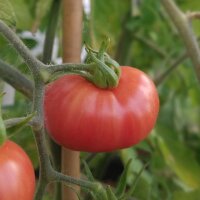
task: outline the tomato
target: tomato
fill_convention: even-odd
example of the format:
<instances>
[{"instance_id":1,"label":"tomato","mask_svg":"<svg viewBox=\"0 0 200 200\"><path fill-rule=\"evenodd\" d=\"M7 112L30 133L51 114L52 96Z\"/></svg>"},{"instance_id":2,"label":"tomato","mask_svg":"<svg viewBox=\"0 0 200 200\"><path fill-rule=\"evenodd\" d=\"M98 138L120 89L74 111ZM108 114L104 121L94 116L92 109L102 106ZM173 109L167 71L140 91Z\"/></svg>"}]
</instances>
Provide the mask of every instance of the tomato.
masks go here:
<instances>
[{"instance_id":1,"label":"tomato","mask_svg":"<svg viewBox=\"0 0 200 200\"><path fill-rule=\"evenodd\" d=\"M34 170L31 162L29 158L22 148L20 146L13 142L9 140L7 140L0 148L0 200L33 200L34 196L35 184L35 179Z\"/></svg>"},{"instance_id":2,"label":"tomato","mask_svg":"<svg viewBox=\"0 0 200 200\"><path fill-rule=\"evenodd\" d=\"M118 86L113 89L102 89L98 88L88 81L77 75L65 75L47 86L45 94L44 106L45 116L45 124L48 131L52 138L59 144L65 147L73 150L93 152L98 152L111 151L132 146L147 137L147 136L155 125L159 110L159 99L155 85L149 77L143 72L135 68L125 66L121 67L122 72Z\"/></svg>"}]
</instances>

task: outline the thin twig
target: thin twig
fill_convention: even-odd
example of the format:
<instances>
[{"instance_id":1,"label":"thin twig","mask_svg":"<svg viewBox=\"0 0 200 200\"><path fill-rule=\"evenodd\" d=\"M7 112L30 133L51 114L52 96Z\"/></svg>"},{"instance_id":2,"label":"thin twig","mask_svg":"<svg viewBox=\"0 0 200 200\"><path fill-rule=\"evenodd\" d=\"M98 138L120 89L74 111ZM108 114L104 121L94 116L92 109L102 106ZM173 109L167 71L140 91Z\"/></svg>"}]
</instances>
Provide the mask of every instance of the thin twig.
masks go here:
<instances>
[{"instance_id":1,"label":"thin twig","mask_svg":"<svg viewBox=\"0 0 200 200\"><path fill-rule=\"evenodd\" d=\"M193 12L188 11L186 14L189 20L190 19L200 19L200 12L199 11Z\"/></svg>"},{"instance_id":2,"label":"thin twig","mask_svg":"<svg viewBox=\"0 0 200 200\"><path fill-rule=\"evenodd\" d=\"M196 75L200 83L200 48L199 48L197 40L193 31L191 27L187 17L177 6L174 2L173 0L161 0L162 3L167 12L171 18L173 22L177 28L184 42L189 56L194 66L195 72L196 70Z\"/></svg>"},{"instance_id":3,"label":"thin twig","mask_svg":"<svg viewBox=\"0 0 200 200\"><path fill-rule=\"evenodd\" d=\"M150 40L148 40L142 37L138 34L133 34L133 38L134 38L143 43L149 47L157 53L163 58L167 57L167 53L162 49L155 44L155 43Z\"/></svg>"},{"instance_id":4,"label":"thin twig","mask_svg":"<svg viewBox=\"0 0 200 200\"><path fill-rule=\"evenodd\" d=\"M8 83L18 91L25 95L27 97L32 100L33 96L33 85L32 81L31 81L19 71L13 67L1 60L0 61L0 76L4 81Z\"/></svg>"},{"instance_id":5,"label":"thin twig","mask_svg":"<svg viewBox=\"0 0 200 200\"><path fill-rule=\"evenodd\" d=\"M186 59L188 58L188 56L187 52L185 52L181 54L171 65L167 70L160 75L154 79L154 84L155 82L156 86L159 86L169 75L170 74L177 68L180 64L181 63Z\"/></svg>"}]
</instances>

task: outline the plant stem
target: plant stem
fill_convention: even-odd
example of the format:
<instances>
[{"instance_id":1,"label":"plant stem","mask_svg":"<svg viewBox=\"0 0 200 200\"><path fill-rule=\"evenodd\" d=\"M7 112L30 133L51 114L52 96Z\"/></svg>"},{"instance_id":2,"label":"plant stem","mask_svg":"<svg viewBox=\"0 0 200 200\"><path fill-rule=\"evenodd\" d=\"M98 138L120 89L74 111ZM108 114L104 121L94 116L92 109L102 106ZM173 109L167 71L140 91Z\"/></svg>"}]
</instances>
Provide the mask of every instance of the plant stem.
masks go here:
<instances>
[{"instance_id":1,"label":"plant stem","mask_svg":"<svg viewBox=\"0 0 200 200\"><path fill-rule=\"evenodd\" d=\"M53 46L55 35L57 28L57 24L59 15L60 7L61 0L54 0L52 4L51 9L49 13L48 24L46 33L44 46L43 53L43 59L42 59L45 64L47 64L51 62L53 47Z\"/></svg>"},{"instance_id":2,"label":"plant stem","mask_svg":"<svg viewBox=\"0 0 200 200\"><path fill-rule=\"evenodd\" d=\"M119 63L124 63L125 65L128 64L128 58L130 49L132 42L132 32L125 27L124 25L126 21L130 16L130 13L128 12L124 20L123 21L122 31L118 42L117 47L115 54L115 60Z\"/></svg>"},{"instance_id":3,"label":"plant stem","mask_svg":"<svg viewBox=\"0 0 200 200\"><path fill-rule=\"evenodd\" d=\"M45 40L43 52L43 59L42 59L45 64L47 64L51 63L52 59L52 56L54 41L57 29L57 26L59 15L61 0L53 0L49 14L47 30L45 36ZM47 134L47 138L48 145L50 149L50 158L52 161L53 166L58 170L60 171L61 169L61 155L61 147L54 142ZM61 183L57 182L56 184L55 182L55 190L53 199L56 200L60 200L61 198Z\"/></svg>"},{"instance_id":4,"label":"plant stem","mask_svg":"<svg viewBox=\"0 0 200 200\"><path fill-rule=\"evenodd\" d=\"M0 93L0 147L5 141L7 136L6 135L6 130L3 119L2 118L2 113L1 104L2 106L3 93Z\"/></svg>"},{"instance_id":5,"label":"plant stem","mask_svg":"<svg viewBox=\"0 0 200 200\"><path fill-rule=\"evenodd\" d=\"M64 63L66 64L52 65L51 65L47 68L44 69L49 72L49 73L53 75L54 73L61 72L67 72L72 71L70 72L77 71L83 71L88 72L92 71L92 70L95 66L95 64L93 63L89 64L77 63L76 64L72 63Z\"/></svg>"},{"instance_id":6,"label":"plant stem","mask_svg":"<svg viewBox=\"0 0 200 200\"><path fill-rule=\"evenodd\" d=\"M88 189L95 190L97 186L100 183L95 182L91 182L86 180L81 179L77 179L73 177L65 175L64 175L61 173L52 169L51 174L49 177L51 177L51 181L60 181L71 184L77 185L82 187L86 189Z\"/></svg>"},{"instance_id":7,"label":"plant stem","mask_svg":"<svg viewBox=\"0 0 200 200\"><path fill-rule=\"evenodd\" d=\"M0 61L0 75L3 80L8 83L17 90L23 94L28 98L31 100L32 100L33 96L33 83L28 79L21 73L16 69L1 60Z\"/></svg>"},{"instance_id":8,"label":"plant stem","mask_svg":"<svg viewBox=\"0 0 200 200\"><path fill-rule=\"evenodd\" d=\"M162 49L154 43L152 41L140 36L139 34L133 34L132 37L137 40L141 42L153 50L159 55L163 58L167 57L167 53Z\"/></svg>"},{"instance_id":9,"label":"plant stem","mask_svg":"<svg viewBox=\"0 0 200 200\"><path fill-rule=\"evenodd\" d=\"M162 3L167 12L171 18L173 22L177 28L184 42L189 56L194 66L195 72L196 70L196 75L200 83L200 48L199 48L197 40L190 25L187 17L176 5L173 0L161 0Z\"/></svg>"},{"instance_id":10,"label":"plant stem","mask_svg":"<svg viewBox=\"0 0 200 200\"><path fill-rule=\"evenodd\" d=\"M187 15L188 19L200 19L200 12L198 11L196 12L187 12Z\"/></svg>"}]
</instances>

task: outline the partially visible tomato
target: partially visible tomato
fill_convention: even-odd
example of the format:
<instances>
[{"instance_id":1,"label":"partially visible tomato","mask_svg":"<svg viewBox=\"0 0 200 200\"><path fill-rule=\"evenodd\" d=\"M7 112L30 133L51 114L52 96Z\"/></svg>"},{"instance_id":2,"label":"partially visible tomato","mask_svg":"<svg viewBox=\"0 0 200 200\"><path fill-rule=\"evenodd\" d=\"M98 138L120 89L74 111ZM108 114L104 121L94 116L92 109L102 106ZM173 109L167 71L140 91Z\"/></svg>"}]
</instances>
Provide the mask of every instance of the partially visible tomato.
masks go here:
<instances>
[{"instance_id":1,"label":"partially visible tomato","mask_svg":"<svg viewBox=\"0 0 200 200\"><path fill-rule=\"evenodd\" d=\"M31 162L29 158L22 148L15 143L11 141L7 140L0 148L0 200L33 200L34 196L35 184L35 179L34 170Z\"/></svg>"},{"instance_id":2,"label":"partially visible tomato","mask_svg":"<svg viewBox=\"0 0 200 200\"><path fill-rule=\"evenodd\" d=\"M45 115L45 122L48 132L57 143L69 149L82 151L95 152L111 151L132 146L147 137L154 126L159 112L159 99L155 85L145 73L135 68L129 67L121 67L122 72L119 84L115 89L102 89L98 88L88 81L77 75L66 75L48 85L46 89L44 105Z\"/></svg>"}]
</instances>

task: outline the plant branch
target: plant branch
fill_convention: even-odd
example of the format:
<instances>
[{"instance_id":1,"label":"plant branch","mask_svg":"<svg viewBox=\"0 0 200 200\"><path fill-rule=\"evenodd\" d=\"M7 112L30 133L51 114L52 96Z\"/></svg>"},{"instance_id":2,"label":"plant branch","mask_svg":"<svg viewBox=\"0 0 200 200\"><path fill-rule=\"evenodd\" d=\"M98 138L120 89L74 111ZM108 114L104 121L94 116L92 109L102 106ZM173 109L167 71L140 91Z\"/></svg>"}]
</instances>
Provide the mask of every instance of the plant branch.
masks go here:
<instances>
[{"instance_id":1,"label":"plant branch","mask_svg":"<svg viewBox=\"0 0 200 200\"><path fill-rule=\"evenodd\" d=\"M79 179L66 175L63 174L57 171L52 168L48 177L49 177L49 181L60 181L70 184L72 184L80 186L84 188L94 190L98 187L99 183L95 182L88 181L83 179Z\"/></svg>"},{"instance_id":2,"label":"plant branch","mask_svg":"<svg viewBox=\"0 0 200 200\"><path fill-rule=\"evenodd\" d=\"M186 14L189 20L190 19L200 19L200 12L198 11L194 12L187 12Z\"/></svg>"},{"instance_id":3,"label":"plant branch","mask_svg":"<svg viewBox=\"0 0 200 200\"><path fill-rule=\"evenodd\" d=\"M48 20L47 31L46 29L45 40L43 50L43 56L42 60L44 64L48 64L51 63L52 59L52 56L54 41L57 30L57 26L59 15L61 0L53 0L49 14ZM47 135L46 139L50 150L50 158L54 167L58 170L60 171L61 169L61 156L58 155L61 155L61 147L57 144L46 134ZM61 185L60 183L56 183L55 186L55 190L53 199L56 200L60 200L61 198Z\"/></svg>"},{"instance_id":4,"label":"plant branch","mask_svg":"<svg viewBox=\"0 0 200 200\"><path fill-rule=\"evenodd\" d=\"M1 60L0 61L0 76L4 81L8 83L17 90L23 94L30 99L34 98L33 97L33 83L28 79L21 73L16 69Z\"/></svg>"},{"instance_id":5,"label":"plant branch","mask_svg":"<svg viewBox=\"0 0 200 200\"><path fill-rule=\"evenodd\" d=\"M45 66L44 70L45 70L51 74L52 76L54 73L63 72L67 72L71 71L69 72L78 71L83 71L87 72L92 71L92 68L96 66L95 65L94 63L90 64L85 64L79 63L75 64L71 63L66 63L64 64L54 65L50 65L47 69Z\"/></svg>"},{"instance_id":6,"label":"plant branch","mask_svg":"<svg viewBox=\"0 0 200 200\"><path fill-rule=\"evenodd\" d=\"M174 62L173 62L169 68L160 75L154 79L154 84L155 82L156 86L159 86L169 75L170 74L177 68L180 64L181 63L186 59L188 58L188 56L187 52L182 53Z\"/></svg>"},{"instance_id":7,"label":"plant branch","mask_svg":"<svg viewBox=\"0 0 200 200\"><path fill-rule=\"evenodd\" d=\"M133 38L134 38L141 42L152 49L153 50L157 53L163 58L167 57L167 53L162 49L160 48L154 43L153 42L142 37L138 34L133 34Z\"/></svg>"},{"instance_id":8,"label":"plant branch","mask_svg":"<svg viewBox=\"0 0 200 200\"><path fill-rule=\"evenodd\" d=\"M173 0L161 0L162 3L167 12L171 18L173 22L177 28L184 42L189 56L194 66L195 72L196 70L196 75L200 83L200 48L199 48L197 40L190 25L187 17L177 6L174 2Z\"/></svg>"}]
</instances>

